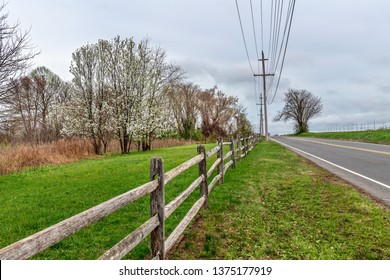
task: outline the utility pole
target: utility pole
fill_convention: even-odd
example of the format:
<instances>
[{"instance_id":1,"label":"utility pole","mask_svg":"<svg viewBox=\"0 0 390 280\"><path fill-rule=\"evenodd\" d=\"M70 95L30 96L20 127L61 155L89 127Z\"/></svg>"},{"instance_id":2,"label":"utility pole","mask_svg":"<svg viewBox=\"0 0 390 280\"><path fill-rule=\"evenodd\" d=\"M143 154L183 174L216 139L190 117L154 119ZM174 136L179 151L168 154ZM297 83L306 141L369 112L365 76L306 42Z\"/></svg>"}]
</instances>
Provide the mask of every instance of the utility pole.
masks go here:
<instances>
[{"instance_id":1,"label":"utility pole","mask_svg":"<svg viewBox=\"0 0 390 280\"><path fill-rule=\"evenodd\" d=\"M263 123L263 98L260 93L260 135L263 135L264 134Z\"/></svg>"},{"instance_id":2,"label":"utility pole","mask_svg":"<svg viewBox=\"0 0 390 280\"><path fill-rule=\"evenodd\" d=\"M262 59L259 59L259 61L262 61L262 66L263 74L254 74L254 76L262 76L263 78L263 95L264 113L264 128L265 138L267 142L269 140L268 131L268 125L267 106L266 87L266 76L274 76L274 74L266 74L265 71L265 60L269 60L264 58L264 53L262 50Z\"/></svg>"},{"instance_id":3,"label":"utility pole","mask_svg":"<svg viewBox=\"0 0 390 280\"><path fill-rule=\"evenodd\" d=\"M260 113L258 113L259 119L260 117L259 130L260 136L264 135L264 129L263 112L263 97L261 93L260 92L260 96L259 99L260 103L256 103L256 105L260 106Z\"/></svg>"}]
</instances>

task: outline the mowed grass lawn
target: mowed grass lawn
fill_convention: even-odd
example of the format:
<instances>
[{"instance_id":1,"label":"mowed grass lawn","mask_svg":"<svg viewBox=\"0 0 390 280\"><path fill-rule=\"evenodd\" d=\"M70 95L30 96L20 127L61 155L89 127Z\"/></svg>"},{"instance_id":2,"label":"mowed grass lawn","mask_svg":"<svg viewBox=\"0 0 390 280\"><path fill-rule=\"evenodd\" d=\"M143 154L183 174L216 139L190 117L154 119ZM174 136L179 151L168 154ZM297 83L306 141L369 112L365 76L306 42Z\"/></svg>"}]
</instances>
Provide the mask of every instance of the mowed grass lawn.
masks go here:
<instances>
[{"instance_id":1,"label":"mowed grass lawn","mask_svg":"<svg viewBox=\"0 0 390 280\"><path fill-rule=\"evenodd\" d=\"M210 196L210 210L202 212L202 216L186 231L185 236L175 252L170 257L174 259L338 259L390 259L390 210L380 205L360 193L353 187L323 170L318 168L277 144L270 142L258 145L235 169L228 172L225 177L225 184L217 186Z\"/></svg>"},{"instance_id":2,"label":"mowed grass lawn","mask_svg":"<svg viewBox=\"0 0 390 280\"><path fill-rule=\"evenodd\" d=\"M382 144L390 144L390 129L381 129L379 130L358 131L344 132L330 132L310 133L312 132L307 133L303 133L296 135L302 137L325 138L330 139L347 140L364 142Z\"/></svg>"},{"instance_id":3,"label":"mowed grass lawn","mask_svg":"<svg viewBox=\"0 0 390 280\"><path fill-rule=\"evenodd\" d=\"M82 161L70 164L38 168L8 175L0 176L0 248L4 247L65 219L149 181L150 159L155 156L163 157L165 172L193 157L197 154L196 145L188 146L153 150L148 152L133 153L128 155ZM59 243L33 258L44 259L95 259L143 223L149 218L149 195L138 201L123 208ZM166 203L182 192L198 175L198 170L196 166L166 185ZM195 191L193 195L177 210L172 214L166 222L166 232L170 233L192 205L200 196L199 191ZM149 253L149 240L146 240L125 258L140 259L148 258ZM211 149L216 144L207 144L206 150Z\"/></svg>"},{"instance_id":4,"label":"mowed grass lawn","mask_svg":"<svg viewBox=\"0 0 390 280\"><path fill-rule=\"evenodd\" d=\"M249 155L237 164L237 168L226 173L224 185L216 185L210 196L210 210L202 210L187 230L180 244L168 255L172 259L390 259L390 211L367 198L351 186L310 164L284 148L272 142L256 145ZM166 172L196 154L196 146L187 146L92 160L85 160L77 163L48 167L0 177L0 248L5 246L135 187L149 180L149 159L154 156L163 156ZM145 198L124 208L55 245L50 249L34 257L38 259L95 259L149 218L149 197ZM186 188L199 173L195 166L166 186L166 203ZM192 205L199 197L198 189L166 222L166 237L170 233ZM144 259L149 257L149 237L128 255L125 259ZM207 151L215 145L207 145Z\"/></svg>"}]
</instances>

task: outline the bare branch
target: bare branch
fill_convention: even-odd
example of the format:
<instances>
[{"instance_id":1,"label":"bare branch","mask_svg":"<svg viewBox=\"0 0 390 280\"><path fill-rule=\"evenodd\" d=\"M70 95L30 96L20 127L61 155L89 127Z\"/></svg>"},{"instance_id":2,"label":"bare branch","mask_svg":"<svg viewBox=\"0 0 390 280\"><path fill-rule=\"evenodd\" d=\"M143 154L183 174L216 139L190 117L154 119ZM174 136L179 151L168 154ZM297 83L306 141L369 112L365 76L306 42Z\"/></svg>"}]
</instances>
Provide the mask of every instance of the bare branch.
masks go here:
<instances>
[{"instance_id":1,"label":"bare branch","mask_svg":"<svg viewBox=\"0 0 390 280\"><path fill-rule=\"evenodd\" d=\"M30 68L30 63L32 58L39 54L38 52L32 52L33 48L30 43L30 30L24 31L20 30L20 23L10 24L7 21L8 17L8 13L4 13L4 11L6 4L0 4L0 79L0 99L5 98L9 90L12 85L9 81L12 79L16 79L20 77L26 69Z\"/></svg>"},{"instance_id":2,"label":"bare branch","mask_svg":"<svg viewBox=\"0 0 390 280\"><path fill-rule=\"evenodd\" d=\"M323 109L321 98L314 96L309 92L305 90L301 90L289 89L284 98L285 104L284 108L275 116L274 121L285 121L291 120L295 121L295 132L298 133L307 132L309 129L308 124L309 120L321 114Z\"/></svg>"}]
</instances>

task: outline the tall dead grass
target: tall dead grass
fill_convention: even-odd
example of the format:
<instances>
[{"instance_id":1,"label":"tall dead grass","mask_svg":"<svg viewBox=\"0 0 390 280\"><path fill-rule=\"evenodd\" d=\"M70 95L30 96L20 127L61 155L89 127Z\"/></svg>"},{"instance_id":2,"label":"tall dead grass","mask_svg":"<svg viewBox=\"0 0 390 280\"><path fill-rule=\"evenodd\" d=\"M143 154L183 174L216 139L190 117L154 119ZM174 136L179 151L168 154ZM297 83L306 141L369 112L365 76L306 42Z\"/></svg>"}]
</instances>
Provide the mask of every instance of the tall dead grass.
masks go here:
<instances>
[{"instance_id":1,"label":"tall dead grass","mask_svg":"<svg viewBox=\"0 0 390 280\"><path fill-rule=\"evenodd\" d=\"M198 143L196 141L187 139L157 139L152 142L152 149L163 148L171 147L189 145ZM138 146L137 143L132 143L131 148L131 150L138 150ZM116 145L118 144L116 143L115 143Z\"/></svg>"},{"instance_id":2,"label":"tall dead grass","mask_svg":"<svg viewBox=\"0 0 390 280\"><path fill-rule=\"evenodd\" d=\"M17 172L27 168L49 165L73 162L83 158L90 157L93 155L93 150L89 140L85 139L62 139L53 143L30 146L26 144L17 144L0 148L0 174L5 174L13 172Z\"/></svg>"},{"instance_id":3,"label":"tall dead grass","mask_svg":"<svg viewBox=\"0 0 390 280\"><path fill-rule=\"evenodd\" d=\"M68 163L80 160L80 159L97 157L94 153L93 148L89 139L74 138L70 139L64 139L51 143L32 146L25 144L18 144L0 147L0 175L21 171L27 168L33 168L46 165L51 165ZM192 144L196 142L190 140L176 139L167 139L163 140L155 140L153 143L153 149L157 148L168 147ZM117 142L113 141L109 146L109 152L120 152L120 150ZM135 144L132 149L137 150L137 146Z\"/></svg>"}]
</instances>

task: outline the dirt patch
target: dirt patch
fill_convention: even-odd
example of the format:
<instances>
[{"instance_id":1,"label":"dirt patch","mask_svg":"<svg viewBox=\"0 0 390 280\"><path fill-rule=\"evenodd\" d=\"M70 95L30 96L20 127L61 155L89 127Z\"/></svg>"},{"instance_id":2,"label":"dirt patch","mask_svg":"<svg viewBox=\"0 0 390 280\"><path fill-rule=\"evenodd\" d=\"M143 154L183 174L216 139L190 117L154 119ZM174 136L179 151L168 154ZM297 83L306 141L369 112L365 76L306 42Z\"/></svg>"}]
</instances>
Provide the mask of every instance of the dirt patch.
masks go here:
<instances>
[{"instance_id":1,"label":"dirt patch","mask_svg":"<svg viewBox=\"0 0 390 280\"><path fill-rule=\"evenodd\" d=\"M194 257L188 254L190 251L195 252L201 252L206 241L205 236L204 228L203 223L204 225L204 219L201 213L196 216L194 221L190 225L181 236L180 238L167 254L165 259L191 259ZM189 242L192 247L191 251L185 248ZM189 234L187 233L192 232Z\"/></svg>"}]
</instances>

